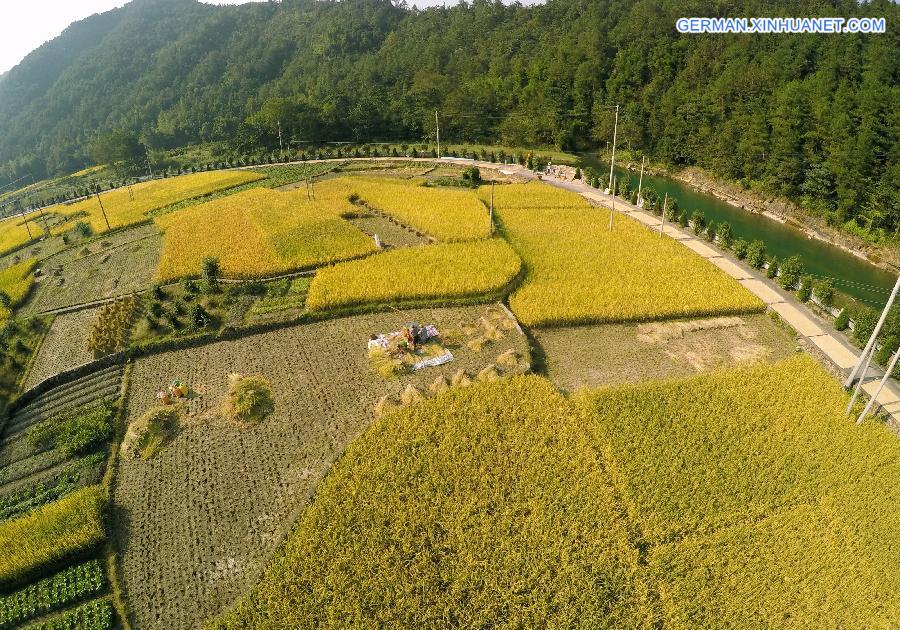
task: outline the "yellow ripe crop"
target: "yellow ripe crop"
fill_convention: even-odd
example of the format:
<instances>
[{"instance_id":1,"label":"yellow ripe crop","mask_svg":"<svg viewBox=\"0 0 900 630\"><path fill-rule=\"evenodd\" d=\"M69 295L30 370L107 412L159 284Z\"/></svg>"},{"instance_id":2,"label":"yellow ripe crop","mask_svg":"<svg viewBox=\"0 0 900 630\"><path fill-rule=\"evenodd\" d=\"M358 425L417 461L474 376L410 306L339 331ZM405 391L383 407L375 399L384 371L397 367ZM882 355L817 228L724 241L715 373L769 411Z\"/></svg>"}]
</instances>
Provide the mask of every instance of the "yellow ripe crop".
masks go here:
<instances>
[{"instance_id":1,"label":"yellow ripe crop","mask_svg":"<svg viewBox=\"0 0 900 630\"><path fill-rule=\"evenodd\" d=\"M42 236L44 232L43 223L39 212L27 213L24 217L19 216L11 217L0 221L0 257Z\"/></svg>"},{"instance_id":2,"label":"yellow ripe crop","mask_svg":"<svg viewBox=\"0 0 900 630\"><path fill-rule=\"evenodd\" d=\"M91 486L77 491L56 502L40 507L22 517L0 524L0 589L29 575L43 565L53 563L72 556L96 545L104 539L105 535L102 523L105 506L104 490L99 486Z\"/></svg>"},{"instance_id":3,"label":"yellow ripe crop","mask_svg":"<svg viewBox=\"0 0 900 630\"><path fill-rule=\"evenodd\" d=\"M756 519L786 506L817 500L825 493L841 487L892 461L900 463L900 443L876 422L858 428L842 414L848 398L840 385L807 355L797 355L772 366L762 363L754 366L675 381L624 387L583 394L581 401L589 416L596 418L599 441L611 444L612 466L631 513L647 539L663 542L691 533L708 532L746 519Z\"/></svg>"},{"instance_id":4,"label":"yellow ripe crop","mask_svg":"<svg viewBox=\"0 0 900 630\"><path fill-rule=\"evenodd\" d=\"M524 324L536 326L633 321L739 313L763 310L762 302L712 264L668 237L661 237L631 219L616 215L612 232L608 231L609 210L592 207L578 195L539 183L497 186L495 190L495 209L508 237L530 270L523 285L510 299L510 306ZM490 192L483 188L480 192L484 198Z\"/></svg>"},{"instance_id":5,"label":"yellow ripe crop","mask_svg":"<svg viewBox=\"0 0 900 630\"><path fill-rule=\"evenodd\" d=\"M640 581L637 550L628 544L628 531L590 438L564 398L545 380L534 376L517 378L456 389L386 416L351 445L320 486L315 497L253 591L214 628L251 630L259 628L371 627L436 628L452 626L471 628L520 627L636 628L645 625L646 589Z\"/></svg>"},{"instance_id":6,"label":"yellow ripe crop","mask_svg":"<svg viewBox=\"0 0 900 630\"><path fill-rule=\"evenodd\" d=\"M306 306L312 310L325 310L368 303L390 303L429 298L459 298L501 291L519 272L522 263L510 246L504 241L494 239L460 243L449 243L393 250L361 260L342 263L319 271L310 286Z\"/></svg>"},{"instance_id":7,"label":"yellow ripe crop","mask_svg":"<svg viewBox=\"0 0 900 630\"><path fill-rule=\"evenodd\" d=\"M339 215L348 209L347 201L320 199L308 201L305 193L280 193L265 189L252 189L159 217L155 221L165 231L162 255L157 275L161 281L200 273L202 259L208 256L218 256L224 275L246 277L270 275L362 256L375 250L374 241Z\"/></svg>"},{"instance_id":8,"label":"yellow ripe crop","mask_svg":"<svg viewBox=\"0 0 900 630\"><path fill-rule=\"evenodd\" d=\"M237 186L263 178L264 174L245 171L217 171L192 174L131 185L131 194L126 186L100 195L109 224L112 229L128 226L147 220L147 213L181 201ZM105 232L107 227L96 195L68 206L53 206L52 211L72 218L72 220L57 227L52 233L57 234L71 227L72 221L81 220L87 222L95 233ZM73 216L87 213L83 219Z\"/></svg>"},{"instance_id":9,"label":"yellow ripe crop","mask_svg":"<svg viewBox=\"0 0 900 630\"><path fill-rule=\"evenodd\" d=\"M490 226L488 210L472 190L424 187L408 181L370 178L351 178L349 185L353 192L370 207L395 217L402 223L419 230L441 241L456 241L483 238L489 235Z\"/></svg>"},{"instance_id":10,"label":"yellow ripe crop","mask_svg":"<svg viewBox=\"0 0 900 630\"><path fill-rule=\"evenodd\" d=\"M37 259L30 259L11 266L0 272L0 291L3 291L10 299L10 305L13 309L20 304L27 296L33 284L34 280L32 273ZM9 310L0 305L0 320L9 316Z\"/></svg>"}]
</instances>

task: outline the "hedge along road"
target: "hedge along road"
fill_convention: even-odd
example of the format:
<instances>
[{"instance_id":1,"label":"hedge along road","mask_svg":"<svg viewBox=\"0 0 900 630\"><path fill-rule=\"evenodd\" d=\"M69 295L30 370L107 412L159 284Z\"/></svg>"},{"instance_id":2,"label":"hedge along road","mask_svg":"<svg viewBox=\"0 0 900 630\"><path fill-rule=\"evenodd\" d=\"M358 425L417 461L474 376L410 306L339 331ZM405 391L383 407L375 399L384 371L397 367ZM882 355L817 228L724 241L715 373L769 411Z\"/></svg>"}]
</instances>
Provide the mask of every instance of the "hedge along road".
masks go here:
<instances>
[{"instance_id":1,"label":"hedge along road","mask_svg":"<svg viewBox=\"0 0 900 630\"><path fill-rule=\"evenodd\" d=\"M819 350L842 372L847 373L858 361L860 352L849 344L831 325L814 314L791 294L741 261L725 254L715 246L698 238L691 232L660 218L616 197L615 208L620 215L644 224L649 229L661 231L668 237L674 239L717 266L765 302L768 308L776 313L800 335ZM568 181L551 177L543 177L546 183L578 193L591 202L602 205L606 211L613 203L613 197L581 182ZM900 431L900 386L893 380L889 380L878 396L877 401L883 411L890 416L890 423L895 431ZM880 367L871 364L862 389L870 396L876 391L884 372Z\"/></svg>"}]
</instances>

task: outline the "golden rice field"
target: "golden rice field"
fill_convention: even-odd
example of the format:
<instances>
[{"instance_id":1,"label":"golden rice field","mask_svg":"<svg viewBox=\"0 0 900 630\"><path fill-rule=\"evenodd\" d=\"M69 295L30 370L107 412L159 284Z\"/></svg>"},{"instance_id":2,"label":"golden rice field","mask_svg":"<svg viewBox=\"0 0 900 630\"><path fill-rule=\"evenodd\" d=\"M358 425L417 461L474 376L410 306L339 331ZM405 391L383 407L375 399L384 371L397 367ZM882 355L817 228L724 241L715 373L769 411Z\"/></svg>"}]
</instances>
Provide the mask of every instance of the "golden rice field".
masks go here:
<instances>
[{"instance_id":1,"label":"golden rice field","mask_svg":"<svg viewBox=\"0 0 900 630\"><path fill-rule=\"evenodd\" d=\"M307 307L315 312L364 304L393 303L430 298L463 298L502 291L518 274L521 267L520 259L506 242L498 239L456 243L446 243L387 251L362 260L341 263L319 271L311 284L307 299Z\"/></svg>"},{"instance_id":2,"label":"golden rice field","mask_svg":"<svg viewBox=\"0 0 900 630\"><path fill-rule=\"evenodd\" d=\"M524 283L511 297L509 305L523 323L532 326L546 326L582 323L604 323L729 314L763 310L763 303L722 271L672 239L660 237L636 222L621 216L615 217L613 231L608 231L609 210L592 207L578 195L539 183L496 186L495 207L507 237L529 268ZM483 187L480 193L484 198L491 193Z\"/></svg>"},{"instance_id":3,"label":"golden rice field","mask_svg":"<svg viewBox=\"0 0 900 630\"><path fill-rule=\"evenodd\" d=\"M157 275L159 281L199 274L202 260L207 256L218 256L224 275L234 277L263 276L325 264L365 255L376 250L373 240L339 215L347 210L348 202L320 197L314 201L307 200L306 194L295 192L283 193L260 188L248 190L158 217L154 220L164 230L163 249Z\"/></svg>"},{"instance_id":4,"label":"golden rice field","mask_svg":"<svg viewBox=\"0 0 900 630\"><path fill-rule=\"evenodd\" d=\"M488 237L490 231L489 212L473 190L424 187L417 181L354 177L340 180L329 180L316 185L317 196L320 189L324 192L337 189L355 194L369 206L392 216L404 224L427 234L440 241L458 241Z\"/></svg>"},{"instance_id":5,"label":"golden rice field","mask_svg":"<svg viewBox=\"0 0 900 630\"><path fill-rule=\"evenodd\" d=\"M19 248L42 236L44 232L41 216L39 212L26 213L25 218L18 216L8 218L0 221L0 257Z\"/></svg>"},{"instance_id":6,"label":"golden rice field","mask_svg":"<svg viewBox=\"0 0 900 630\"><path fill-rule=\"evenodd\" d=\"M99 194L111 229L129 226L147 220L147 213L183 200L197 197L265 178L264 174L247 171L211 171L139 183L129 187L120 188ZM71 228L74 221L79 220L87 222L95 233L102 233L108 229L96 195L70 205L57 205L50 210L73 219L51 230L55 235ZM73 215L87 215L80 218Z\"/></svg>"},{"instance_id":7,"label":"golden rice field","mask_svg":"<svg viewBox=\"0 0 900 630\"><path fill-rule=\"evenodd\" d=\"M74 492L62 499L36 509L21 517L0 524L0 577L0 589L28 577L31 573L44 565L68 558L100 543L105 537L103 523L106 501L103 489L99 486L91 486Z\"/></svg>"},{"instance_id":8,"label":"golden rice field","mask_svg":"<svg viewBox=\"0 0 900 630\"><path fill-rule=\"evenodd\" d=\"M34 282L34 278L32 272L36 263L36 259L30 259L11 266L4 270L0 271L0 291L4 292L10 299L10 305L13 309L20 304L27 296ZM0 319L4 319L8 317L10 313L9 309L5 308L0 304Z\"/></svg>"},{"instance_id":9,"label":"golden rice field","mask_svg":"<svg viewBox=\"0 0 900 630\"><path fill-rule=\"evenodd\" d=\"M510 627L892 627L900 612L900 441L877 421L858 427L842 415L847 395L808 355L797 355L772 366L760 364L667 382L584 391L567 399L542 378L532 376L456 389L382 417L344 452L253 591L211 628L324 627L322 626Z\"/></svg>"},{"instance_id":10,"label":"golden rice field","mask_svg":"<svg viewBox=\"0 0 900 630\"><path fill-rule=\"evenodd\" d=\"M354 441L317 490L314 500L253 591L215 629L350 627L440 628L639 627L648 616L647 589L639 577L638 552L629 544L627 528L590 438L565 399L546 380L531 376L457 389L382 418L363 437Z\"/></svg>"},{"instance_id":11,"label":"golden rice field","mask_svg":"<svg viewBox=\"0 0 900 630\"><path fill-rule=\"evenodd\" d=\"M585 393L577 399L587 421L592 421L599 443L605 446L606 463L632 522L651 547L650 566L659 594L666 627L738 627L752 624L799 627L890 627L900 616L900 540L900 442L878 421L857 427L842 414L848 398L841 387L807 355L798 355L770 367L761 365L689 379Z\"/></svg>"}]
</instances>

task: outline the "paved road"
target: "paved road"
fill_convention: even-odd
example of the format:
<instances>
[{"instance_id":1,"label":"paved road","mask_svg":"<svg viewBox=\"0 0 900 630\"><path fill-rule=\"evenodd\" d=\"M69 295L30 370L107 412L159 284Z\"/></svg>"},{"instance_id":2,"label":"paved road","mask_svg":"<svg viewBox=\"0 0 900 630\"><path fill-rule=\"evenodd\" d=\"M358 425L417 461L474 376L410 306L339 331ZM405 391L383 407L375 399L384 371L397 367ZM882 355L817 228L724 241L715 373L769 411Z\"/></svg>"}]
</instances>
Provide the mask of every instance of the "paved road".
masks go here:
<instances>
[{"instance_id":1,"label":"paved road","mask_svg":"<svg viewBox=\"0 0 900 630\"><path fill-rule=\"evenodd\" d=\"M792 294L782 289L778 284L767 278L761 273L679 226L666 222L663 228L664 233L713 263L761 299L769 309L775 312L801 336L817 347L823 355L845 374L855 365L861 352L847 341L844 335L834 330L831 323L825 321L812 312ZM900 387L893 379L888 381L877 400L878 405L889 417L889 422L895 430L900 430ZM607 208L612 205L612 197L579 181L572 182L551 177L543 177L546 183L578 193L590 201L601 204ZM616 197L615 210L653 229L660 230L661 218ZM870 396L875 392L884 373L880 367L872 366L867 373L863 388Z\"/></svg>"}]
</instances>

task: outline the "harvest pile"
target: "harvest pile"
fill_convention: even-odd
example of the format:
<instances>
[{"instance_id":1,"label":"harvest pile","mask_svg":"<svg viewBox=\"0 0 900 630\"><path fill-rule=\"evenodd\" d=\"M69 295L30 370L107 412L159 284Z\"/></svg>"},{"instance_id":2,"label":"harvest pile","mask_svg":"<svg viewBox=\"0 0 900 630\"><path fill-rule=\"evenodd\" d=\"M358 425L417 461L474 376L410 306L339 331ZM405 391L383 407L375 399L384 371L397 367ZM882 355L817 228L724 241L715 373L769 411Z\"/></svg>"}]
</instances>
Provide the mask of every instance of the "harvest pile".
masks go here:
<instances>
[{"instance_id":1,"label":"harvest pile","mask_svg":"<svg viewBox=\"0 0 900 630\"><path fill-rule=\"evenodd\" d=\"M719 269L672 239L663 238L630 219L617 216L611 233L607 226L608 210L592 207L578 195L537 183L498 186L495 190L495 205L506 235L527 266L528 274L522 286L510 297L510 306L524 325L537 326L653 320L741 313L764 310L762 302ZM490 195L489 189L481 189L482 196Z\"/></svg>"},{"instance_id":2,"label":"harvest pile","mask_svg":"<svg viewBox=\"0 0 900 630\"><path fill-rule=\"evenodd\" d=\"M311 311L323 311L365 304L400 303L413 300L465 298L502 291L519 273L521 262L510 246L500 239L458 243L449 243L388 251L362 260L342 263L319 271L311 284L306 305Z\"/></svg>"},{"instance_id":3,"label":"harvest pile","mask_svg":"<svg viewBox=\"0 0 900 630\"><path fill-rule=\"evenodd\" d=\"M107 231L107 219L110 229L121 228L148 220L147 213L181 201L237 186L264 178L263 174L245 171L211 171L158 180L153 180L101 193L99 202L95 195L73 204L54 206L53 211L68 217L69 221L54 228L51 233L59 234L69 229L78 221L86 221L95 235Z\"/></svg>"},{"instance_id":4,"label":"harvest pile","mask_svg":"<svg viewBox=\"0 0 900 630\"><path fill-rule=\"evenodd\" d=\"M214 256L220 259L224 275L234 277L263 276L316 266L365 255L375 250L374 241L339 215L348 210L349 203L339 199L310 201L298 192L281 193L263 189L253 189L156 218L156 222L165 232L162 258L157 273L159 281L198 274L204 257Z\"/></svg>"},{"instance_id":5,"label":"harvest pile","mask_svg":"<svg viewBox=\"0 0 900 630\"><path fill-rule=\"evenodd\" d=\"M88 336L87 343L88 348L96 358L125 349L128 333L134 318L137 301L134 296L124 296L102 306L99 310L97 320Z\"/></svg>"}]
</instances>

